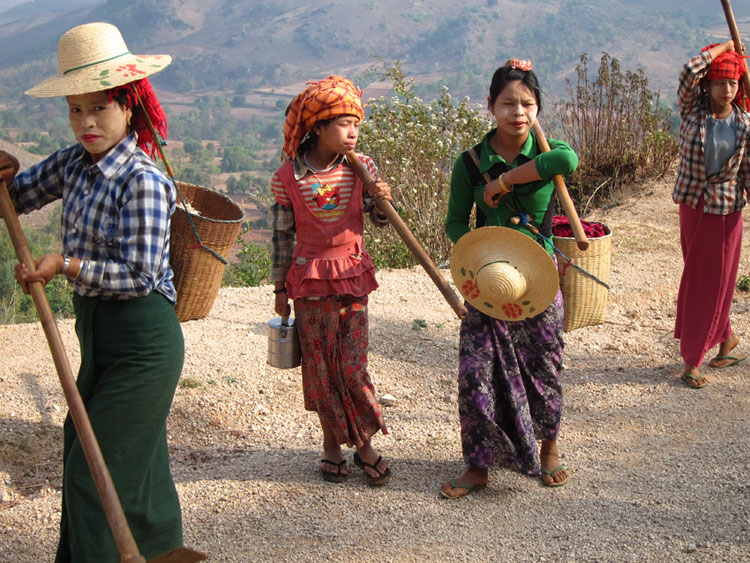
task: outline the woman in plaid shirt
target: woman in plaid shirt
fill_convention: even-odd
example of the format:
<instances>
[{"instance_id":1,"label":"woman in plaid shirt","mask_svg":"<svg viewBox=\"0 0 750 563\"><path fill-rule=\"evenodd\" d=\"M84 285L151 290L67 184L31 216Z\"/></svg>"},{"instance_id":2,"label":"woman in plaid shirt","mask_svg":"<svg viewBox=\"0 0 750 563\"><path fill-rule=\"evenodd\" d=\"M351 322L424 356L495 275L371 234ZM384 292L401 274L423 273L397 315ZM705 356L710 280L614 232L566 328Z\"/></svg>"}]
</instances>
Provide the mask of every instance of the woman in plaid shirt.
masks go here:
<instances>
[{"instance_id":1,"label":"woman in plaid shirt","mask_svg":"<svg viewBox=\"0 0 750 563\"><path fill-rule=\"evenodd\" d=\"M77 141L16 176L18 162L6 153L0 153L0 174L8 185L17 212L26 213L61 198L62 202L62 253L45 254L36 260L36 270L30 273L23 264L16 267L16 277L26 292L28 282L41 281L46 284L56 275L65 275L74 288L73 301L82 359L76 382L132 532L141 553L147 560L183 544L180 504L169 467L166 422L184 358L183 336L174 309L176 295L169 260L170 218L175 209L175 189L143 149L154 155L155 144L146 122L147 115L164 136L166 132L166 118L146 76L164 68L172 59L166 55L130 55L118 29L110 24L96 23L79 26L64 34L59 43L59 73L26 92L37 97L66 96L72 129ZM60 534L56 562L99 562L121 560L69 414L64 424L63 496Z\"/></svg>"},{"instance_id":2,"label":"woman in plaid shirt","mask_svg":"<svg viewBox=\"0 0 750 563\"><path fill-rule=\"evenodd\" d=\"M742 210L750 193L750 156L747 151L750 128L746 93L739 79L746 70L744 58L736 51L732 40L710 46L688 61L681 72L678 94L681 117L680 136L680 162L672 199L679 205L681 242L684 266L678 297L675 330L675 337L680 339L680 352L685 363L682 378L690 388L702 388L709 380L698 371L705 355L714 346L719 345L718 353L709 363L709 367L722 368L742 362L746 356L732 350L739 344L739 338L732 331L729 316L739 263L742 235Z\"/></svg>"}]
</instances>

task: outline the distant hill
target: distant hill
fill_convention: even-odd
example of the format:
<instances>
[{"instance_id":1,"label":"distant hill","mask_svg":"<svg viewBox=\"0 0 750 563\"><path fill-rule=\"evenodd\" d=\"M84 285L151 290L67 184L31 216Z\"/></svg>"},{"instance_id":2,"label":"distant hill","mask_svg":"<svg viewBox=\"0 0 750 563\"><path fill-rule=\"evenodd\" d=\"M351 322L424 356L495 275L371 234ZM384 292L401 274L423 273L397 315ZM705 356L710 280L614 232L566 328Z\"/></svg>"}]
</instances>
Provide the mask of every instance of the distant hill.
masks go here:
<instances>
[{"instance_id":1,"label":"distant hill","mask_svg":"<svg viewBox=\"0 0 750 563\"><path fill-rule=\"evenodd\" d=\"M390 62L399 58L427 96L445 83L455 95L467 95L482 102L492 70L511 56L533 59L546 92L554 99L564 93L565 78L573 79L580 54L588 52L594 73L603 50L620 60L623 69L643 68L652 85L672 96L678 70L687 58L710 40L727 38L728 32L719 0L481 0L413 2L386 0L353 2L341 0L160 0L107 1L79 0L36 0L0 13L0 34L3 38L0 65L0 103L14 99L41 77L55 71L57 39L71 26L91 21L109 21L119 26L132 51L172 53L176 62L153 79L158 88L176 93L244 93L260 87L290 97L308 80L336 72L357 78L366 86L376 78L362 76L378 56ZM742 35L750 38L750 1L733 3Z\"/></svg>"}]
</instances>

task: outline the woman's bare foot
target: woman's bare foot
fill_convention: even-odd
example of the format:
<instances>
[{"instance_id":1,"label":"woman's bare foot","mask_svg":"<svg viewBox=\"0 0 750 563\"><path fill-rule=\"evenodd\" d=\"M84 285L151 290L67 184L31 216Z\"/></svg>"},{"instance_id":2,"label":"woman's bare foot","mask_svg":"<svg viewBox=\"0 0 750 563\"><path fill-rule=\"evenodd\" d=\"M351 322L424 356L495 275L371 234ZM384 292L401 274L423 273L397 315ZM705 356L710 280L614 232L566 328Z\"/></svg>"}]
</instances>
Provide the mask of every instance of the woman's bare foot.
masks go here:
<instances>
[{"instance_id":1,"label":"woman's bare foot","mask_svg":"<svg viewBox=\"0 0 750 563\"><path fill-rule=\"evenodd\" d=\"M561 462L557 447L556 440L542 440L540 452L540 461L542 473L542 480L545 486L554 487L563 485L566 481L568 477L565 466Z\"/></svg>"},{"instance_id":2,"label":"woman's bare foot","mask_svg":"<svg viewBox=\"0 0 750 563\"><path fill-rule=\"evenodd\" d=\"M466 470L458 477L445 482L441 486L441 494L447 498L458 498L469 494L486 486L488 482L488 469L471 466L467 466ZM460 485L466 485L469 487L464 487Z\"/></svg>"},{"instance_id":3,"label":"woman's bare foot","mask_svg":"<svg viewBox=\"0 0 750 563\"><path fill-rule=\"evenodd\" d=\"M700 374L697 366L692 366L686 363L684 369L681 379L690 387L696 389L703 387L708 383L708 378Z\"/></svg>"}]
</instances>

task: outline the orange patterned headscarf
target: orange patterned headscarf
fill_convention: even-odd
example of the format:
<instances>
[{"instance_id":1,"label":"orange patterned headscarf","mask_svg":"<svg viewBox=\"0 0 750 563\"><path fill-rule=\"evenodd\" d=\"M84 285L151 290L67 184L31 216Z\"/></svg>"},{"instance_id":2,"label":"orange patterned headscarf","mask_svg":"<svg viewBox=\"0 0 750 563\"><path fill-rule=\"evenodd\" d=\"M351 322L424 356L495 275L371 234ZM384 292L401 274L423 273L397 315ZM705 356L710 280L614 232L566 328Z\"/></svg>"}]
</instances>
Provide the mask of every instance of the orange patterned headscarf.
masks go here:
<instances>
[{"instance_id":1,"label":"orange patterned headscarf","mask_svg":"<svg viewBox=\"0 0 750 563\"><path fill-rule=\"evenodd\" d=\"M308 82L309 87L295 97L289 108L284 125L284 137L283 158L290 160L294 159L304 138L318 121L328 119L342 115L356 115L361 121L364 116L363 108L361 102L361 90L355 87L353 83L347 79L340 76L332 75L318 82Z\"/></svg>"}]
</instances>

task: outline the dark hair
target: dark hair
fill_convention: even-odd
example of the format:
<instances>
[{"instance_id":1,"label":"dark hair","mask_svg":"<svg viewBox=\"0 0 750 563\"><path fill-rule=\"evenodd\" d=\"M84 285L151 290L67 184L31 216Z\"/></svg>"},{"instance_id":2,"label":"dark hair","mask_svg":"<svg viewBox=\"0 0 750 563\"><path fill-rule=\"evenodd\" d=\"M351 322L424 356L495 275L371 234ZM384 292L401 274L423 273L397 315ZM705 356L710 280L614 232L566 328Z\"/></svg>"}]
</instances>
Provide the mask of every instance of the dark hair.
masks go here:
<instances>
[{"instance_id":1,"label":"dark hair","mask_svg":"<svg viewBox=\"0 0 750 563\"><path fill-rule=\"evenodd\" d=\"M489 104L490 108L495 103L496 99L509 82L519 80L531 90L536 99L539 114L542 109L541 91L537 77L532 70L525 71L507 66L502 66L497 69L494 74L491 83L489 93Z\"/></svg>"},{"instance_id":2,"label":"dark hair","mask_svg":"<svg viewBox=\"0 0 750 563\"><path fill-rule=\"evenodd\" d=\"M298 154L302 154L309 151L313 149L317 140L318 135L314 130L317 125L324 126L334 120L336 118L330 118L328 119L320 120L315 123L311 129L305 136L301 142L298 150Z\"/></svg>"}]
</instances>

